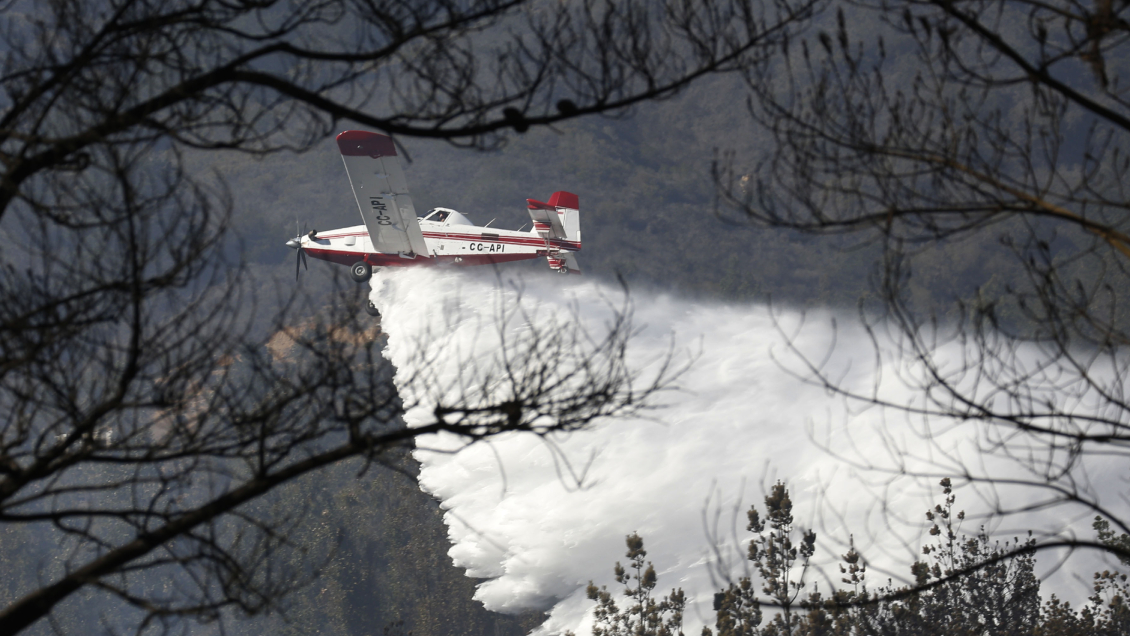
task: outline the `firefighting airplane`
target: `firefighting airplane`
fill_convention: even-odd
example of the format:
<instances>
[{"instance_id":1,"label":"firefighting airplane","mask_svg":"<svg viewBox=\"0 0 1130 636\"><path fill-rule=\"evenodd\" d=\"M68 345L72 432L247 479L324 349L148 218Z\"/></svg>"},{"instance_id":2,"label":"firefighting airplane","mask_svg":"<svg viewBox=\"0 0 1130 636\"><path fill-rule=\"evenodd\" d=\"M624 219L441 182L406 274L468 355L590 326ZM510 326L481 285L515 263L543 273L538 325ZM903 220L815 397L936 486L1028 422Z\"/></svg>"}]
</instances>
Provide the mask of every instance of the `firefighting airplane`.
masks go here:
<instances>
[{"instance_id":1,"label":"firefighting airplane","mask_svg":"<svg viewBox=\"0 0 1130 636\"><path fill-rule=\"evenodd\" d=\"M344 131L336 138L364 225L319 232L314 229L287 242L287 246L297 250L297 259L305 266L305 256L350 266L350 276L358 283L369 281L374 267L421 265L483 265L546 257L550 268L562 274L581 274L573 252L581 250L578 195L562 191L553 193L547 203L527 198L527 208L533 220L533 228L527 232L475 226L462 214L449 208L435 208L422 218L417 218L393 142L388 136L366 131ZM370 301L369 314L379 315Z\"/></svg>"}]
</instances>

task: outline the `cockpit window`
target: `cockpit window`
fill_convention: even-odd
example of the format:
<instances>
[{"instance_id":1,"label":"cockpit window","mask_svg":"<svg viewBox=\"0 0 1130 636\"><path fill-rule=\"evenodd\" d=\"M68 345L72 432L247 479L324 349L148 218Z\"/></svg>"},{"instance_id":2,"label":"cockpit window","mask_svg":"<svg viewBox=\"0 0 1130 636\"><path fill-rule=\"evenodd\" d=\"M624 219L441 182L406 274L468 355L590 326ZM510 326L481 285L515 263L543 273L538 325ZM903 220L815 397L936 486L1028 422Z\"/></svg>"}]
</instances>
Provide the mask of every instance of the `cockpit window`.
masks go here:
<instances>
[{"instance_id":1,"label":"cockpit window","mask_svg":"<svg viewBox=\"0 0 1130 636\"><path fill-rule=\"evenodd\" d=\"M450 213L450 210L437 209L433 209L425 216L425 220L430 220L438 223L442 223L446 221Z\"/></svg>"}]
</instances>

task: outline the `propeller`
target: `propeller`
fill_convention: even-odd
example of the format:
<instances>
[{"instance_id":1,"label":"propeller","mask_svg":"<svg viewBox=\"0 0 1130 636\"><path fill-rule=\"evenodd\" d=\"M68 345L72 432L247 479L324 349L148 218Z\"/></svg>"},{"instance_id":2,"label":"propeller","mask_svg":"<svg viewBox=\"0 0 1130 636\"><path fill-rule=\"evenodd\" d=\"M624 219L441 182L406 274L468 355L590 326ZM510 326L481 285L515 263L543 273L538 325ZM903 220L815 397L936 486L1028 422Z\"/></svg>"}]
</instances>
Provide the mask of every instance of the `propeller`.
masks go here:
<instances>
[{"instance_id":1,"label":"propeller","mask_svg":"<svg viewBox=\"0 0 1130 636\"><path fill-rule=\"evenodd\" d=\"M287 246L297 250L296 261L296 280L297 282L300 272L300 264L308 270L308 266L306 261L305 252L301 242L302 236L302 232L298 231L299 227L297 219L296 221L296 232L298 232L297 236L286 243ZM310 232L311 238L314 238L315 231Z\"/></svg>"}]
</instances>

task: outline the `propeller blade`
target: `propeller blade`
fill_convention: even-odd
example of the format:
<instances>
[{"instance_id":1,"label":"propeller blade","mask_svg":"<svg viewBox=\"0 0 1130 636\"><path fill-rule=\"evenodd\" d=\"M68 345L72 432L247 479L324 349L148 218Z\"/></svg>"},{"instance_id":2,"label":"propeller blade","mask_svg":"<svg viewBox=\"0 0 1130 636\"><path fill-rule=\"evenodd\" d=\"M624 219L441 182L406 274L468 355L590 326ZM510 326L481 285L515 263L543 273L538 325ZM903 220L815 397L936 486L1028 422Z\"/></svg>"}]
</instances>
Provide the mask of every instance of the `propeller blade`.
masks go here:
<instances>
[{"instance_id":1,"label":"propeller blade","mask_svg":"<svg viewBox=\"0 0 1130 636\"><path fill-rule=\"evenodd\" d=\"M305 230L304 224L300 226L298 219L296 217L296 232L298 232L295 239L293 239L287 243L288 246L296 248L297 252L296 259L296 282L299 278L300 272L304 267L308 272L308 265L302 245L302 235L301 231Z\"/></svg>"}]
</instances>

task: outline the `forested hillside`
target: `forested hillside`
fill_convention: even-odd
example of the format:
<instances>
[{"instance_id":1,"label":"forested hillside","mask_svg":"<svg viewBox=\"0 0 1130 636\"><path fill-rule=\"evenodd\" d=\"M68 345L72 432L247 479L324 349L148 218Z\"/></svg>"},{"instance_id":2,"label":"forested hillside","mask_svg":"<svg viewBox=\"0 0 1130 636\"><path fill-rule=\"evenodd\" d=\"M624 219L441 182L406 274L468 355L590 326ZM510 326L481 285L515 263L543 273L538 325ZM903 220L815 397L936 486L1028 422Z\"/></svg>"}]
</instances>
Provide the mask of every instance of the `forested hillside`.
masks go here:
<instances>
[{"instance_id":1,"label":"forested hillside","mask_svg":"<svg viewBox=\"0 0 1130 636\"><path fill-rule=\"evenodd\" d=\"M487 611L472 598L475 581L453 566L445 551L448 545L440 508L432 498L420 490L413 477L413 461L405 457L390 460L393 467L375 466L358 478L358 467L347 465L290 489L279 505L308 506L315 510L311 520L294 538L321 551L322 567L318 578L291 598L285 614L233 624L243 634L330 634L348 636L389 633L520 636L542 622L538 613L518 618Z\"/></svg>"},{"instance_id":2,"label":"forested hillside","mask_svg":"<svg viewBox=\"0 0 1130 636\"><path fill-rule=\"evenodd\" d=\"M303 480L265 504L310 513L308 520L291 535L305 550L279 552L281 569L295 567L308 573L303 584L272 612L251 618L229 617L222 633L243 635L272 634L355 636L408 634L446 636L480 635L521 636L541 622L541 615L515 617L489 612L471 598L475 582L451 564L442 513L435 501L420 490L411 475L412 461L403 458L394 461L397 471L377 464L358 477L360 465L343 465L311 479ZM10 602L29 590L45 570L39 558L57 548L50 537L36 537L17 526L7 525L0 537L0 602ZM52 624L70 633L98 633L98 626L128 624L130 617L89 602L93 597L85 595L55 611ZM52 626L43 624L28 633L52 634ZM192 633L213 633L207 625L198 625Z\"/></svg>"}]
</instances>

